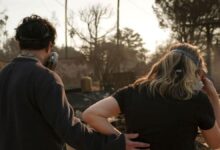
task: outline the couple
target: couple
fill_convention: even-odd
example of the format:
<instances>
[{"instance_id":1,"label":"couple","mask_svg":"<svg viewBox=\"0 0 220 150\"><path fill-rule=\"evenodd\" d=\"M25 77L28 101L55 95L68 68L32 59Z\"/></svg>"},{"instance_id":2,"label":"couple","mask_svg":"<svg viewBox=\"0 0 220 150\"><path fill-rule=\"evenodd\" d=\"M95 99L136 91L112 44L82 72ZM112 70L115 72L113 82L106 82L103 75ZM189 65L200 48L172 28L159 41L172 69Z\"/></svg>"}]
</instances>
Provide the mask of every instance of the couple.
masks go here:
<instances>
[{"instance_id":1,"label":"couple","mask_svg":"<svg viewBox=\"0 0 220 150\"><path fill-rule=\"evenodd\" d=\"M50 57L52 47L55 43L56 31L49 21L36 15L32 15L29 17L24 18L17 28L15 37L18 42L21 52L19 56L12 60L13 61L3 68L0 73L0 150L65 150L65 143L67 143L78 150L133 150L137 147L146 147L148 144L132 141L132 139L138 136L137 134L103 135L82 124L79 119L75 117L73 108L69 103L67 99L62 81L58 75L53 71L44 66L52 64L56 56Z\"/></svg>"},{"instance_id":2,"label":"couple","mask_svg":"<svg viewBox=\"0 0 220 150\"><path fill-rule=\"evenodd\" d=\"M220 112L218 97L217 93L211 81L204 76L205 67L203 58L200 55L197 48L188 44L182 44L176 45L157 63L152 68L149 74L132 85L122 88L111 96L100 101L89 108L83 114L84 120L99 132L97 132L85 126L79 119L74 116L73 109L68 102L65 93L62 81L56 73L44 66L49 56L56 37L56 30L47 20L35 15L23 19L22 23L16 28L16 35L15 37L19 44L21 50L21 54L5 67L0 73L0 150L60 150L64 149L64 143L67 143L78 150L129 150L146 149L150 146L150 150L194 150L194 142L198 127L200 128L208 143L211 147L216 148L220 146L219 119ZM125 115L127 131L128 134L122 134L107 122L107 117L116 116L121 113ZM200 78L204 85L202 90Z\"/></svg>"}]
</instances>

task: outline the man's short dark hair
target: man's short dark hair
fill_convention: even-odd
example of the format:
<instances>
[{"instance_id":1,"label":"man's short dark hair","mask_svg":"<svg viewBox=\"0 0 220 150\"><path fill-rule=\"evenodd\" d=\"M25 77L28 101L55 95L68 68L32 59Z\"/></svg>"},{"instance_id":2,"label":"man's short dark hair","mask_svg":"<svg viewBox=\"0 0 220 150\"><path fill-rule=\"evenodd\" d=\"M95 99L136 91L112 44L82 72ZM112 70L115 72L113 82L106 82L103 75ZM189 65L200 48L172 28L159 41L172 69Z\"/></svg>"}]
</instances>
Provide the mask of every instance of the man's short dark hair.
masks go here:
<instances>
[{"instance_id":1,"label":"man's short dark hair","mask_svg":"<svg viewBox=\"0 0 220 150\"><path fill-rule=\"evenodd\" d=\"M36 50L48 47L50 42L54 45L55 43L56 34L56 30L53 26L48 20L44 19L37 15L32 15L28 17L25 17L22 21L22 22L16 29L16 33L15 38L19 43L20 49L32 50Z\"/></svg>"}]
</instances>

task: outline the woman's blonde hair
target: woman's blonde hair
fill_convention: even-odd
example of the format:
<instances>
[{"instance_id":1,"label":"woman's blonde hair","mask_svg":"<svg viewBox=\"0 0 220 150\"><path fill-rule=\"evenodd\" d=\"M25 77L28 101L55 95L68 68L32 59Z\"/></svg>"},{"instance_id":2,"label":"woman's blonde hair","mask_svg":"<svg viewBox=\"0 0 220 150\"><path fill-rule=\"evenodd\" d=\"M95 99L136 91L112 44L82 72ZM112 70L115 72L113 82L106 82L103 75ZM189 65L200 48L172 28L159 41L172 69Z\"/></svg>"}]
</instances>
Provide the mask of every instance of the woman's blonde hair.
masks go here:
<instances>
[{"instance_id":1,"label":"woman's blonde hair","mask_svg":"<svg viewBox=\"0 0 220 150\"><path fill-rule=\"evenodd\" d=\"M167 97L167 96L181 100L186 100L191 98L194 93L196 93L196 89L195 87L198 83L200 79L201 73L207 72L207 71L204 59L198 47L191 45L187 43L179 43L172 46L162 58L156 63L152 67L149 73L144 77L137 80L134 84L135 85L139 84L144 85L148 85L151 93L155 96L155 94L159 94L163 97Z\"/></svg>"}]
</instances>

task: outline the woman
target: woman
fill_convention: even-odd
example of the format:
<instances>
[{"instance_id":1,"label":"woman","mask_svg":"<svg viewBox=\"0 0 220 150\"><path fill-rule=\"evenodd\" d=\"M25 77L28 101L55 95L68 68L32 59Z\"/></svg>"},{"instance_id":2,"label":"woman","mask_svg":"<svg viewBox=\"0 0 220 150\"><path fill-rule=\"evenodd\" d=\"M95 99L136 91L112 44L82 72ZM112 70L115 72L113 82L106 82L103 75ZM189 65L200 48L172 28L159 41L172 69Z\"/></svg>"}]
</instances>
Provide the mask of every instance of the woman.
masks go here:
<instances>
[{"instance_id":1,"label":"woman","mask_svg":"<svg viewBox=\"0 0 220 150\"><path fill-rule=\"evenodd\" d=\"M150 150L195 150L194 142L197 134L198 128L199 127L209 146L213 148L220 148L220 107L218 95L212 83L204 74L206 71L204 60L198 48L192 45L185 43L180 43L171 47L165 56L160 59L151 69L149 73L145 77L138 80L133 84L120 89L111 96L100 101L88 108L83 114L83 120L95 129L105 134L120 134L120 132L107 121L107 118L119 115L121 112L125 117L127 132L132 132L139 133L139 137L138 140L146 142L151 145Z\"/></svg>"}]
</instances>

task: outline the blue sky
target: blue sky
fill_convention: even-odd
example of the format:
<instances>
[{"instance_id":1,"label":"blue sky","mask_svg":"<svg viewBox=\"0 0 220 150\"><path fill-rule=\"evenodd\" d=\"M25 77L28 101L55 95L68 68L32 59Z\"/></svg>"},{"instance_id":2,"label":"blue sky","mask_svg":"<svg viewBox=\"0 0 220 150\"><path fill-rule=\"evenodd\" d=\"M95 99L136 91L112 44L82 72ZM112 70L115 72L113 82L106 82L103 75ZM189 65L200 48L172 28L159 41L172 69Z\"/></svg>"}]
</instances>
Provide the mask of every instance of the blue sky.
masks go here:
<instances>
[{"instance_id":1,"label":"blue sky","mask_svg":"<svg viewBox=\"0 0 220 150\"><path fill-rule=\"evenodd\" d=\"M145 43L145 47L150 50L154 52L156 46L164 41L169 38L169 30L160 29L158 23L157 19L153 12L152 7L154 0L120 0L120 28L128 27L134 30L139 33L142 37ZM57 43L59 46L64 45L64 0L0 0L0 11L6 8L6 13L9 17L7 28L10 36L14 36L14 29L22 19L22 18L34 13L47 18L51 20L54 13L57 20L57 24L56 26L58 34ZM79 10L87 7L93 4L99 3L105 6L107 6L113 10L112 17L109 19L103 22L102 27L103 30L107 29L111 27L115 24L117 0L68 0L69 14L73 13L75 19L74 24L80 28L80 24L77 20L77 14ZM68 45L75 44L78 42L72 42L72 40L68 40Z\"/></svg>"}]
</instances>

